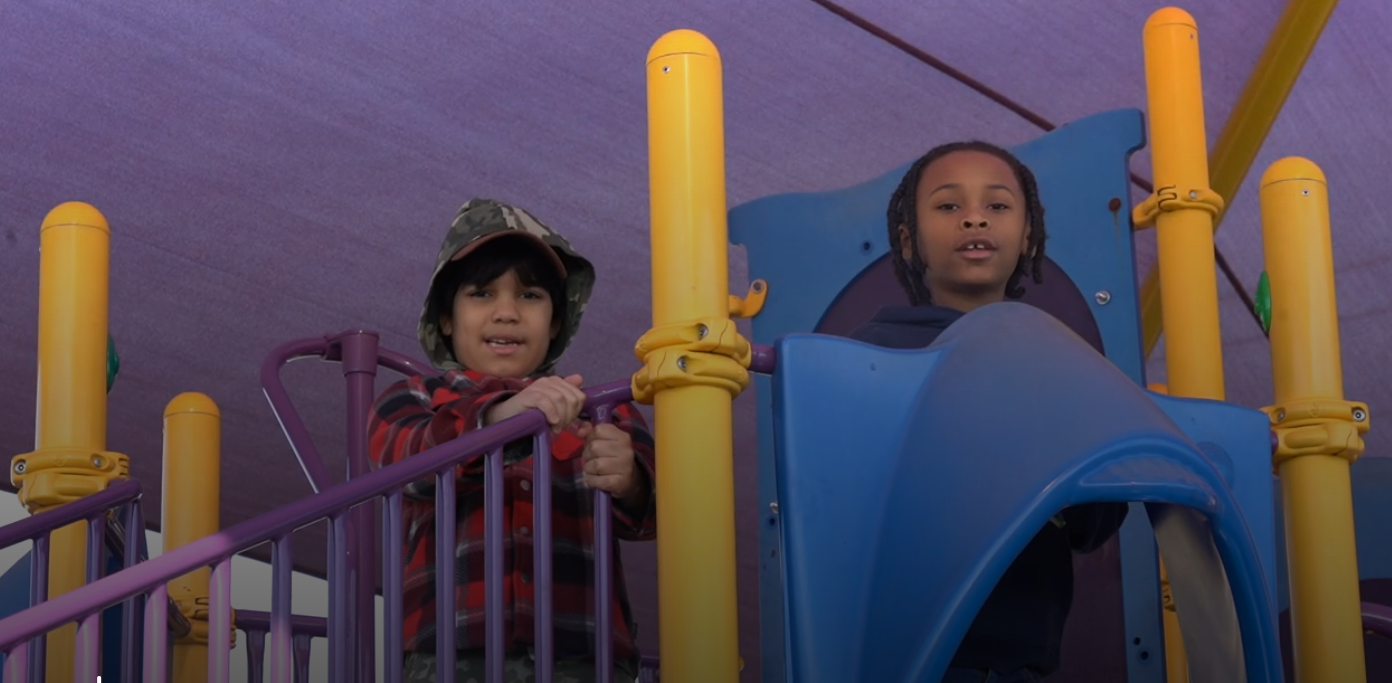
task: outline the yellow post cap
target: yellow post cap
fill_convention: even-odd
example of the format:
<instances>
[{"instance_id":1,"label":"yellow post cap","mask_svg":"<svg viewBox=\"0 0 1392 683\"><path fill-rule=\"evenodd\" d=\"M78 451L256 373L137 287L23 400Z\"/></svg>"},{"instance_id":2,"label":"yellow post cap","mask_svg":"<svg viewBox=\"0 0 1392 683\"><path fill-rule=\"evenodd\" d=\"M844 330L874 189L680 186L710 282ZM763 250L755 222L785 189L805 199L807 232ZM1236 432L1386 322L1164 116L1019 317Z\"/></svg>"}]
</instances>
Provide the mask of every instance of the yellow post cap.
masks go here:
<instances>
[{"instance_id":1,"label":"yellow post cap","mask_svg":"<svg viewBox=\"0 0 1392 683\"><path fill-rule=\"evenodd\" d=\"M54 227L69 226L74 226L94 228L109 234L109 226L103 214L93 206L83 202L71 201L58 205L47 214L42 224L41 231Z\"/></svg>"},{"instance_id":2,"label":"yellow post cap","mask_svg":"<svg viewBox=\"0 0 1392 683\"><path fill-rule=\"evenodd\" d=\"M713 42L702 33L688 29L678 29L667 33L660 37L653 45L648 54L647 60L648 64L664 57L680 54L692 54L719 58L719 53Z\"/></svg>"},{"instance_id":3,"label":"yellow post cap","mask_svg":"<svg viewBox=\"0 0 1392 683\"><path fill-rule=\"evenodd\" d=\"M1326 178L1319 166L1308 159L1296 156L1291 156L1280 159L1269 166L1263 175L1261 181L1262 189L1277 183L1295 180L1313 181L1327 186Z\"/></svg>"},{"instance_id":4,"label":"yellow post cap","mask_svg":"<svg viewBox=\"0 0 1392 683\"><path fill-rule=\"evenodd\" d=\"M195 413L209 415L220 418L220 412L215 402L204 394L196 392L185 392L177 396L168 403L164 415L165 419L180 414Z\"/></svg>"},{"instance_id":5,"label":"yellow post cap","mask_svg":"<svg viewBox=\"0 0 1392 683\"><path fill-rule=\"evenodd\" d=\"M1197 30L1197 23L1191 14L1184 10L1177 7L1166 7L1153 12L1146 22L1144 30L1148 31L1162 26L1173 25L1181 25Z\"/></svg>"}]
</instances>

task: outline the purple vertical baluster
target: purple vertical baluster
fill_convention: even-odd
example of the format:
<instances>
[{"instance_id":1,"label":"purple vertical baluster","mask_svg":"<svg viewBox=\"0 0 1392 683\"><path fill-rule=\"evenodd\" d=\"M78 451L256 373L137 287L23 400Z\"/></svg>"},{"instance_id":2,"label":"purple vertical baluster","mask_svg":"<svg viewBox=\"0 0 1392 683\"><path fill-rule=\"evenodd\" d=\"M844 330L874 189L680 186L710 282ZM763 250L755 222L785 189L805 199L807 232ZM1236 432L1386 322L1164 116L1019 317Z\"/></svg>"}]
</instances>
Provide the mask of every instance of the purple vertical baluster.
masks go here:
<instances>
[{"instance_id":1,"label":"purple vertical baluster","mask_svg":"<svg viewBox=\"0 0 1392 683\"><path fill-rule=\"evenodd\" d=\"M80 620L75 641L75 659L74 674L77 681L95 681L99 673L101 622L102 611L98 610ZM90 585L101 578L105 549L105 514L104 510L88 521L85 578L85 584Z\"/></svg>"},{"instance_id":2,"label":"purple vertical baluster","mask_svg":"<svg viewBox=\"0 0 1392 683\"><path fill-rule=\"evenodd\" d=\"M486 640L485 667L487 683L504 683L504 590L503 583L504 571L503 448L497 448L487 455L485 466L485 608Z\"/></svg>"},{"instance_id":3,"label":"purple vertical baluster","mask_svg":"<svg viewBox=\"0 0 1392 683\"><path fill-rule=\"evenodd\" d=\"M231 630L232 626L231 597L232 578L231 573L231 556L219 561L212 569L210 580L209 605L209 643L208 654L209 670L208 683L229 683L230 674ZM166 598L162 596L159 601L163 609L167 609Z\"/></svg>"},{"instance_id":4,"label":"purple vertical baluster","mask_svg":"<svg viewBox=\"0 0 1392 683\"><path fill-rule=\"evenodd\" d=\"M28 655L29 643L21 643L5 654L6 659L3 679L3 683L28 683L29 671L28 662Z\"/></svg>"},{"instance_id":5,"label":"purple vertical baluster","mask_svg":"<svg viewBox=\"0 0 1392 683\"><path fill-rule=\"evenodd\" d=\"M348 538L348 530L344 512L330 516L329 553L328 655L329 681L349 681L350 658L351 654L350 633L344 611L347 606L349 589L345 554Z\"/></svg>"},{"instance_id":6,"label":"purple vertical baluster","mask_svg":"<svg viewBox=\"0 0 1392 683\"><path fill-rule=\"evenodd\" d=\"M154 589L148 594L145 605L143 663L143 683L168 683L169 636L168 631L168 603L167 586L162 584ZM217 642L210 639L210 655L215 648L211 646Z\"/></svg>"},{"instance_id":7,"label":"purple vertical baluster","mask_svg":"<svg viewBox=\"0 0 1392 683\"><path fill-rule=\"evenodd\" d=\"M257 628L243 628L246 640L248 671L248 683L262 683L263 679L265 660L265 642L267 631Z\"/></svg>"},{"instance_id":8,"label":"purple vertical baluster","mask_svg":"<svg viewBox=\"0 0 1392 683\"><path fill-rule=\"evenodd\" d=\"M309 683L309 664L312 636L305 634L296 634L293 639L294 683ZM372 672L362 672L362 678L370 681Z\"/></svg>"},{"instance_id":9,"label":"purple vertical baluster","mask_svg":"<svg viewBox=\"0 0 1392 683\"><path fill-rule=\"evenodd\" d=\"M455 618L456 602L455 579L457 570L455 553L456 543L456 494L455 471L451 469L437 474L435 478L436 534L435 582L436 598L436 666L439 683L453 683L456 665L456 623ZM486 546L486 558L492 547Z\"/></svg>"},{"instance_id":10,"label":"purple vertical baluster","mask_svg":"<svg viewBox=\"0 0 1392 683\"><path fill-rule=\"evenodd\" d=\"M350 582L353 587L349 618L352 625L353 671L349 672L354 681L369 682L374 670L374 595L376 583L374 537L373 502L369 501L348 512L353 521L350 536ZM367 421L373 404L374 382L378 365L378 334L355 330L342 336L341 364L347 386L347 475L350 480L370 473Z\"/></svg>"},{"instance_id":11,"label":"purple vertical baluster","mask_svg":"<svg viewBox=\"0 0 1392 683\"><path fill-rule=\"evenodd\" d=\"M534 471L533 570L535 585L534 611L535 617L535 671L537 683L553 683L554 661L553 596L552 481L551 434L549 429L543 429L534 435L533 463Z\"/></svg>"},{"instance_id":12,"label":"purple vertical baluster","mask_svg":"<svg viewBox=\"0 0 1392 683\"><path fill-rule=\"evenodd\" d=\"M292 534L286 534L274 540L272 563L273 580L272 591L272 608L270 618L271 662L270 677L271 683L290 683L293 669L291 658L292 627L290 623L293 561L292 556Z\"/></svg>"},{"instance_id":13,"label":"purple vertical baluster","mask_svg":"<svg viewBox=\"0 0 1392 683\"><path fill-rule=\"evenodd\" d=\"M402 602L403 580L403 537L402 492L398 490L388 495L383 511L383 553L384 641L384 672L386 683L402 683L403 669L403 607Z\"/></svg>"},{"instance_id":14,"label":"purple vertical baluster","mask_svg":"<svg viewBox=\"0 0 1392 683\"><path fill-rule=\"evenodd\" d=\"M126 600L123 607L122 656L122 681L139 681L139 616L137 612L141 605L138 594ZM135 566L139 561L139 554L144 533L143 522L139 498L127 505L125 519L125 556L123 566L128 569Z\"/></svg>"},{"instance_id":15,"label":"purple vertical baluster","mask_svg":"<svg viewBox=\"0 0 1392 683\"><path fill-rule=\"evenodd\" d=\"M596 653L595 662L597 683L612 683L613 661L613 645L612 576L613 572L612 501L608 493L596 489L593 493L594 521L595 595ZM606 405L595 406L595 425L609 423L611 407Z\"/></svg>"},{"instance_id":16,"label":"purple vertical baluster","mask_svg":"<svg viewBox=\"0 0 1392 683\"><path fill-rule=\"evenodd\" d=\"M46 600L48 586L50 534L46 532L34 540L31 557L30 606L35 606ZM29 683L44 683L46 668L46 635L40 635L31 641L31 645L28 649L29 660L28 665Z\"/></svg>"}]
</instances>

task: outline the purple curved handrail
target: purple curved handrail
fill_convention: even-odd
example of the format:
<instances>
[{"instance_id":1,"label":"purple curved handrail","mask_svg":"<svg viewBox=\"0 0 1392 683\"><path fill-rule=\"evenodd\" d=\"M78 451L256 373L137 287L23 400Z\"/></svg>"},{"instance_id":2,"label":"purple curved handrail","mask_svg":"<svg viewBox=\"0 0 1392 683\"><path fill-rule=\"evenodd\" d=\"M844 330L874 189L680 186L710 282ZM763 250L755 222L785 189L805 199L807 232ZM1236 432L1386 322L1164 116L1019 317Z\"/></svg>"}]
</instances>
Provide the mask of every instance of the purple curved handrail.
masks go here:
<instances>
[{"instance_id":1,"label":"purple curved handrail","mask_svg":"<svg viewBox=\"0 0 1392 683\"><path fill-rule=\"evenodd\" d=\"M1373 634L1392 640L1392 607L1379 604L1365 602L1361 604L1364 629Z\"/></svg>"}]
</instances>

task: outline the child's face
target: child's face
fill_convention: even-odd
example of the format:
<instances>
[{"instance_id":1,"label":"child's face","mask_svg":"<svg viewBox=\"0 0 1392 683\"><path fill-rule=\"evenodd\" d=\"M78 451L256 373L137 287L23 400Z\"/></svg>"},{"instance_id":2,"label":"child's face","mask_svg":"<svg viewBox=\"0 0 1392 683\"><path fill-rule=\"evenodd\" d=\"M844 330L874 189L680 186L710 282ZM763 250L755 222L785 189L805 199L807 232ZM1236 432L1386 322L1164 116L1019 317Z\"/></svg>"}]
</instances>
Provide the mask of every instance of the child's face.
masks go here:
<instances>
[{"instance_id":1,"label":"child's face","mask_svg":"<svg viewBox=\"0 0 1392 683\"><path fill-rule=\"evenodd\" d=\"M1006 285L1028 244L1029 226L1025 225L1026 211L1025 196L1014 173L1006 162L990 154L976 151L959 151L944 156L925 167L916 195L918 250L926 266L926 283L936 303L968 310L972 307L1004 299ZM900 248L905 261L912 261L911 238L907 226L900 226Z\"/></svg>"},{"instance_id":2,"label":"child's face","mask_svg":"<svg viewBox=\"0 0 1392 683\"><path fill-rule=\"evenodd\" d=\"M464 284L456 294L450 315L442 316L440 324L442 333L450 336L455 356L464 367L488 375L506 378L524 378L541 366L559 328L552 323L553 303L544 287L525 287L513 269L508 271L483 287Z\"/></svg>"}]
</instances>

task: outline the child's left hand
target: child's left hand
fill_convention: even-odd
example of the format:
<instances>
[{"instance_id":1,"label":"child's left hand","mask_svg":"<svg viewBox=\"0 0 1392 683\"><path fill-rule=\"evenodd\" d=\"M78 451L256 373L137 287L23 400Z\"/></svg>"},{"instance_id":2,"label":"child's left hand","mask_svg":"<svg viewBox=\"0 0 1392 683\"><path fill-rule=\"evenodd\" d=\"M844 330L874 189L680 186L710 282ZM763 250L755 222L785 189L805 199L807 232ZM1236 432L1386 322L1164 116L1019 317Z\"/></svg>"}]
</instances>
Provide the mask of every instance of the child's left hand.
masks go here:
<instances>
[{"instance_id":1,"label":"child's left hand","mask_svg":"<svg viewBox=\"0 0 1392 683\"><path fill-rule=\"evenodd\" d=\"M638 471L630 435L613 424L593 425L585 422L578 430L578 435L585 439L586 445L583 456L584 461L585 483L592 488L609 492L617 501L627 501L637 496L642 491L642 477Z\"/></svg>"}]
</instances>

